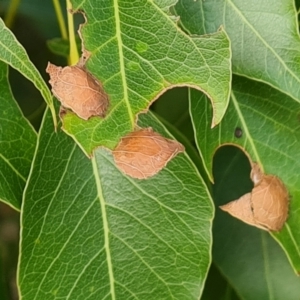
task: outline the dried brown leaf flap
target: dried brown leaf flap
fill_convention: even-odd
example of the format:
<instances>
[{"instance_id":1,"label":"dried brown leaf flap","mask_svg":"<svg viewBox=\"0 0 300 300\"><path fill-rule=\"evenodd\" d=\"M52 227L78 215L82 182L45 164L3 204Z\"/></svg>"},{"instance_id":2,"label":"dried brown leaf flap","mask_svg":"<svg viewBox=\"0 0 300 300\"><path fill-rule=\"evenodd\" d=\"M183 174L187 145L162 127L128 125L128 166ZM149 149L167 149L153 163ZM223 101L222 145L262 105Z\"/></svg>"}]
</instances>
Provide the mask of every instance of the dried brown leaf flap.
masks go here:
<instances>
[{"instance_id":1,"label":"dried brown leaf flap","mask_svg":"<svg viewBox=\"0 0 300 300\"><path fill-rule=\"evenodd\" d=\"M131 133L123 137L113 152L113 156L116 164L120 170L121 170L126 174L134 178L145 179L156 174L175 156L179 153L184 151L184 146L176 141L164 138L158 133L154 132L152 128L146 128Z\"/></svg>"},{"instance_id":2,"label":"dried brown leaf flap","mask_svg":"<svg viewBox=\"0 0 300 300\"><path fill-rule=\"evenodd\" d=\"M257 164L253 164L251 174L251 178L255 185L251 193L246 194L237 200L230 202L226 205L220 206L221 209L228 212L233 216L248 224L252 225L265 230L280 231L288 216L289 195L287 189L279 178L275 176L263 174Z\"/></svg>"},{"instance_id":3,"label":"dried brown leaf flap","mask_svg":"<svg viewBox=\"0 0 300 300\"><path fill-rule=\"evenodd\" d=\"M82 66L78 65L76 66L58 67L50 63L49 62L46 70L50 76L49 84L50 83L52 87L52 91L55 96L61 103L64 107L70 109L74 112L81 118L86 120L93 116L105 117L109 102L107 94L104 91L99 81L95 78L87 71Z\"/></svg>"}]
</instances>

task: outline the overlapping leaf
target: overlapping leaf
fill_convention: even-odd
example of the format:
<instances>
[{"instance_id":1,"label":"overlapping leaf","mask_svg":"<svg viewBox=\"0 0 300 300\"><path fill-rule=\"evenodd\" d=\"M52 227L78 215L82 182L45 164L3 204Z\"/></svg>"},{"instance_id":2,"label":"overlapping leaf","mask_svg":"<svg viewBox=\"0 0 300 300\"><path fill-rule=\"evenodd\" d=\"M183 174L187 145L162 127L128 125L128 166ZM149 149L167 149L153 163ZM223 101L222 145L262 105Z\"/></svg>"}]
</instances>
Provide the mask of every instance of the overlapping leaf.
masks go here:
<instances>
[{"instance_id":1,"label":"overlapping leaf","mask_svg":"<svg viewBox=\"0 0 300 300\"><path fill-rule=\"evenodd\" d=\"M51 52L57 55L62 56L66 58L68 58L70 51L70 46L69 41L62 38L54 38L52 39L47 41L47 46ZM76 35L76 44L78 49L78 53L81 49L81 40Z\"/></svg>"},{"instance_id":2,"label":"overlapping leaf","mask_svg":"<svg viewBox=\"0 0 300 300\"><path fill-rule=\"evenodd\" d=\"M8 68L6 64L0 61L0 121L0 200L6 203L16 209L20 209L23 191L29 172L36 144L36 133L22 114L13 97L8 82Z\"/></svg>"},{"instance_id":3,"label":"overlapping leaf","mask_svg":"<svg viewBox=\"0 0 300 300\"><path fill-rule=\"evenodd\" d=\"M175 299L199 300L210 262L211 236L211 226L213 209L209 193L198 172L186 154L180 154L174 159L158 174L147 180L137 180L127 177L116 168L111 155L107 150L97 148L91 161L87 158L73 140L62 132L53 133L51 119L49 113L42 125L38 147L29 183L26 190L22 214L22 236L19 278L21 298L25 300L62 298L67 299ZM151 126L163 135L168 136L166 130L153 116L143 116L141 126Z\"/></svg>"},{"instance_id":4,"label":"overlapping leaf","mask_svg":"<svg viewBox=\"0 0 300 300\"><path fill-rule=\"evenodd\" d=\"M240 78L235 76L230 104L227 112L221 124L212 130L207 126L207 122L211 117L212 112L204 96L196 92L191 92L191 113L194 124L197 142L208 171L211 175L213 155L216 149L223 144L233 144L237 145L246 151L252 161L258 162L264 169L264 173L278 176L286 185L291 196L289 218L282 231L274 236L281 244L287 253L296 271L300 272L300 246L299 223L300 213L298 208L300 204L299 182L300 156L300 137L299 104L289 97L263 84ZM242 132L241 138L235 136L236 128L240 128Z\"/></svg>"},{"instance_id":5,"label":"overlapping leaf","mask_svg":"<svg viewBox=\"0 0 300 300\"><path fill-rule=\"evenodd\" d=\"M300 44L294 0L278 1L269 0L265 1L223 0L196 1L180 0L176 8L177 13L181 16L181 21L185 29L192 34L201 34L213 32L222 25L225 29L231 41L232 53L232 60L233 72L237 74L246 76L270 84L300 102L300 70L299 66L300 54Z\"/></svg>"},{"instance_id":6,"label":"overlapping leaf","mask_svg":"<svg viewBox=\"0 0 300 300\"><path fill-rule=\"evenodd\" d=\"M30 60L23 46L18 42L16 38L13 34L5 25L2 19L0 17L0 60L3 61L21 73L25 77L32 82L39 91L40 91L51 110L52 115L55 126L56 126L56 118L51 93L42 77L36 68Z\"/></svg>"},{"instance_id":7,"label":"overlapping leaf","mask_svg":"<svg viewBox=\"0 0 300 300\"><path fill-rule=\"evenodd\" d=\"M280 299L291 300L297 299L300 293L300 278L295 274L282 250L270 237L267 233L258 229L249 226L231 217L217 208L213 229L214 228L213 258L215 263L234 288L241 298L246 300L267 299L282 300ZM242 152L233 147L228 147L219 149L214 159L214 176L216 183L214 186L214 195L216 206L226 203L232 199L237 198L251 188L252 184L248 175L250 171L250 166L249 162Z\"/></svg>"},{"instance_id":8,"label":"overlapping leaf","mask_svg":"<svg viewBox=\"0 0 300 300\"><path fill-rule=\"evenodd\" d=\"M153 100L166 90L174 86L187 85L203 91L212 101L214 109L213 126L219 123L227 108L231 76L231 68L229 42L226 34L222 28L213 34L202 36L188 36L179 29L173 17L168 12L169 6L174 5L177 1L132 1L128 0L114 1L73 1L75 10L83 10L87 19L86 23L82 28L83 45L91 54L86 67L102 82L105 90L110 95L110 106L106 119L92 118L88 121L83 121L70 112L64 118L64 130L73 137L89 155L96 146L103 145L113 149L120 137L133 130L135 124L136 115L147 108Z\"/></svg>"}]
</instances>

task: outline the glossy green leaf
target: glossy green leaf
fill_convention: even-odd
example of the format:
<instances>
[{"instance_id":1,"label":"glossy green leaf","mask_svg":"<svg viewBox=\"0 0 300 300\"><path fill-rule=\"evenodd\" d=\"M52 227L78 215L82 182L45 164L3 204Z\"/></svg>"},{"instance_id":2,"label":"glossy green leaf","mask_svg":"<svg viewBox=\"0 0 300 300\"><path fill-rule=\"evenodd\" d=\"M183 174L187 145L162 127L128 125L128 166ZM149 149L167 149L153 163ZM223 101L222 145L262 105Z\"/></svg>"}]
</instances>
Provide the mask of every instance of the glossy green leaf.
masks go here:
<instances>
[{"instance_id":1,"label":"glossy green leaf","mask_svg":"<svg viewBox=\"0 0 300 300\"><path fill-rule=\"evenodd\" d=\"M32 82L35 86L41 93L46 102L49 106L51 110L55 127L56 125L56 119L55 110L53 104L53 99L50 91L47 85L43 79L41 75L34 65L30 60L23 46L19 43L14 35L5 25L2 19L0 17L0 60L3 61L21 73L25 77Z\"/></svg>"},{"instance_id":2,"label":"glossy green leaf","mask_svg":"<svg viewBox=\"0 0 300 300\"><path fill-rule=\"evenodd\" d=\"M105 120L95 117L86 122L72 113L68 113L64 118L64 130L75 139L86 153L90 154L95 147L103 145L109 148L114 148L121 137L134 129L137 114L147 109L150 104L162 93L175 86L191 86L206 93L211 100L214 108L212 127L220 122L227 108L230 89L231 73L231 55L229 41L225 32L222 28L214 33L203 36L189 36L179 29L174 17L168 11L170 6L174 5L177 1L148 1L144 0L138 1L123 0L119 1L73 1L74 9L84 11L87 21L82 28L83 45L91 54L86 66L102 83L110 99L110 106Z\"/></svg>"},{"instance_id":3,"label":"glossy green leaf","mask_svg":"<svg viewBox=\"0 0 300 300\"><path fill-rule=\"evenodd\" d=\"M212 161L214 153L218 147L224 144L235 144L248 153L252 161L258 162L263 168L265 173L278 176L286 185L291 196L289 218L282 231L273 235L285 250L296 272L300 272L300 238L299 225L300 213L299 209L300 204L299 181L300 157L300 121L299 117L300 109L299 104L289 97L266 85L238 77L234 77L230 104L227 112L221 124L214 129L210 129L207 123L212 113L207 101L202 94L191 91L191 113L196 135L197 143L206 165L207 170L211 175L212 169ZM235 135L236 129L241 129L241 138Z\"/></svg>"},{"instance_id":4,"label":"glossy green leaf","mask_svg":"<svg viewBox=\"0 0 300 300\"><path fill-rule=\"evenodd\" d=\"M24 189L29 172L34 153L37 138L34 130L29 123L24 117L15 101L11 92L8 80L8 66L0 61L0 120L0 200L14 208L19 210L21 205L23 190Z\"/></svg>"},{"instance_id":5,"label":"glossy green leaf","mask_svg":"<svg viewBox=\"0 0 300 300\"><path fill-rule=\"evenodd\" d=\"M243 223L217 208L213 229L214 240L213 247L213 256L214 262L235 289L242 299L247 300L267 299L280 300L294 300L299 298L300 292L300 278L293 271L283 251L276 242L272 239L268 233ZM251 189L252 183L249 178L250 166L248 159L236 147L226 147L218 150L214 160L214 176L215 180L214 195L216 206L222 205L233 199L237 198Z\"/></svg>"},{"instance_id":6,"label":"glossy green leaf","mask_svg":"<svg viewBox=\"0 0 300 300\"><path fill-rule=\"evenodd\" d=\"M186 31L195 34L201 34L213 32L222 25L225 29L231 41L232 53L232 67L235 74L241 75L267 83L285 93L300 103L300 70L299 66L300 56L300 47L299 32L296 8L293 0L277 1L268 0L264 1L226 0L216 0L200 1L180 0L176 7L176 12L181 16L180 20Z\"/></svg>"},{"instance_id":7,"label":"glossy green leaf","mask_svg":"<svg viewBox=\"0 0 300 300\"><path fill-rule=\"evenodd\" d=\"M117 299L175 299L198 300L202 291L210 262L211 238L211 228L213 209L209 193L196 168L185 153L180 154L170 161L166 168L148 180L136 180L126 176L116 168L111 153L107 150L99 148L94 152L94 156L90 161L72 139L62 132L54 133L51 126L51 120L49 114L42 125L38 148L25 194L22 216L21 252L19 270L19 282L22 299ZM165 136L169 135L161 123L151 115L143 115L139 126L150 126Z\"/></svg>"}]
</instances>

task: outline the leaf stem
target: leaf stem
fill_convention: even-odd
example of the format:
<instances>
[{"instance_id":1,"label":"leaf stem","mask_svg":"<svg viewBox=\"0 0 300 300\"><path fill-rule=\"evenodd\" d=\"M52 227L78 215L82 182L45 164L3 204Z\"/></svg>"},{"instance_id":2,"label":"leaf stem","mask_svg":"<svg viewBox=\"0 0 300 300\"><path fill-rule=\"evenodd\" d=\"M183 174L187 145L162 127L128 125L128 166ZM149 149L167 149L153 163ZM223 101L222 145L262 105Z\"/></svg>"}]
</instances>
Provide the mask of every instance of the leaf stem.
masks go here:
<instances>
[{"instance_id":1,"label":"leaf stem","mask_svg":"<svg viewBox=\"0 0 300 300\"><path fill-rule=\"evenodd\" d=\"M62 11L59 0L53 0L53 4L57 18L61 34L62 38L67 40L68 39L68 35L66 26Z\"/></svg>"},{"instance_id":2,"label":"leaf stem","mask_svg":"<svg viewBox=\"0 0 300 300\"><path fill-rule=\"evenodd\" d=\"M10 0L10 2L7 13L4 20L5 23L8 28L11 28L15 19L15 16L20 3L20 0Z\"/></svg>"},{"instance_id":3,"label":"leaf stem","mask_svg":"<svg viewBox=\"0 0 300 300\"><path fill-rule=\"evenodd\" d=\"M74 21L72 11L72 7L71 0L66 0L67 5L67 9L68 13L67 14L68 24L69 38L70 46L69 61L69 65L73 65L77 63L79 60L79 55L77 49L76 41L75 36L74 25Z\"/></svg>"}]
</instances>

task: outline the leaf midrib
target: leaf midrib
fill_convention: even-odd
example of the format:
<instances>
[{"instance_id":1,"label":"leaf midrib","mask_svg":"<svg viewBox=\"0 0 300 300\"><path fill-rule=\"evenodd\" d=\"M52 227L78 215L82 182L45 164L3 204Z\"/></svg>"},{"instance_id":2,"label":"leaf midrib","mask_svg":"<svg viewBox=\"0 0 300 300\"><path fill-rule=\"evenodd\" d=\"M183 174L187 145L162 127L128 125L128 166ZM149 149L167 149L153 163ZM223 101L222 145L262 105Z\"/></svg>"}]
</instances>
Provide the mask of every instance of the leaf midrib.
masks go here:
<instances>
[{"instance_id":1,"label":"leaf midrib","mask_svg":"<svg viewBox=\"0 0 300 300\"><path fill-rule=\"evenodd\" d=\"M126 77L125 72L124 58L123 49L123 44L121 35L120 18L119 11L118 0L114 0L114 12L116 27L116 37L118 46L119 54L120 69L121 79L123 86L124 99L128 112L132 127L134 127L134 123L135 123L134 117L132 113L131 107L128 96L127 85Z\"/></svg>"},{"instance_id":2,"label":"leaf midrib","mask_svg":"<svg viewBox=\"0 0 300 300\"><path fill-rule=\"evenodd\" d=\"M111 258L109 239L109 228L108 219L106 211L106 205L104 197L100 180L100 175L98 169L98 167L95 156L91 159L92 163L93 171L94 174L97 191L97 193L100 205L103 223L103 225L104 247L107 259L107 263L109 279L109 283L111 296L111 299L114 300L116 299L115 290L115 281L113 271L112 256Z\"/></svg>"}]
</instances>

